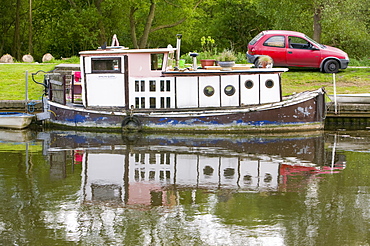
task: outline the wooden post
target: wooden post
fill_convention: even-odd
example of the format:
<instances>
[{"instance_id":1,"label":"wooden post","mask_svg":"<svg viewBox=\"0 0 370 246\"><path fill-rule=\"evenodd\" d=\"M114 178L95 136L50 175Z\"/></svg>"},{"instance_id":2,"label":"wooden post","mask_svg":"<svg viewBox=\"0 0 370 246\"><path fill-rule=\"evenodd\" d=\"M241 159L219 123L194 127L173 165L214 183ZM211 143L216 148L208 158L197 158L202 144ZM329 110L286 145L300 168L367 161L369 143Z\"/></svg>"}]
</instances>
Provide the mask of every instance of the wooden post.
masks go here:
<instances>
[{"instance_id":1,"label":"wooden post","mask_svg":"<svg viewBox=\"0 0 370 246\"><path fill-rule=\"evenodd\" d=\"M27 114L28 99L28 71L26 71L25 74L25 111Z\"/></svg>"},{"instance_id":2,"label":"wooden post","mask_svg":"<svg viewBox=\"0 0 370 246\"><path fill-rule=\"evenodd\" d=\"M335 114L337 114L337 104L336 89L336 82L335 73L333 73L333 80L334 96L334 104Z\"/></svg>"}]
</instances>

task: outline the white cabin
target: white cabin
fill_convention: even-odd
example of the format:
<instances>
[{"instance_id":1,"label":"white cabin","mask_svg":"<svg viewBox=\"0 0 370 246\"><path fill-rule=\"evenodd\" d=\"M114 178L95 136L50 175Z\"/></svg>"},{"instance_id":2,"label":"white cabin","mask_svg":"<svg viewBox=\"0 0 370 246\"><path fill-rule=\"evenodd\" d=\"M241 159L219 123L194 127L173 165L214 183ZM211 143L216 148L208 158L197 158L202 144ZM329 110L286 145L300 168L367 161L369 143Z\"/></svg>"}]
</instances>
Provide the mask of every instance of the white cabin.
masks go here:
<instances>
[{"instance_id":1,"label":"white cabin","mask_svg":"<svg viewBox=\"0 0 370 246\"><path fill-rule=\"evenodd\" d=\"M85 107L115 107L156 110L190 108L225 107L236 107L248 105L256 105L281 101L281 85L280 74L287 69L251 69L247 68L228 71L221 71L216 67L212 70L192 68L174 72L174 53L177 49L173 48L143 49L112 48L114 49L100 49L92 51L80 51L81 61L82 100Z\"/></svg>"}]
</instances>

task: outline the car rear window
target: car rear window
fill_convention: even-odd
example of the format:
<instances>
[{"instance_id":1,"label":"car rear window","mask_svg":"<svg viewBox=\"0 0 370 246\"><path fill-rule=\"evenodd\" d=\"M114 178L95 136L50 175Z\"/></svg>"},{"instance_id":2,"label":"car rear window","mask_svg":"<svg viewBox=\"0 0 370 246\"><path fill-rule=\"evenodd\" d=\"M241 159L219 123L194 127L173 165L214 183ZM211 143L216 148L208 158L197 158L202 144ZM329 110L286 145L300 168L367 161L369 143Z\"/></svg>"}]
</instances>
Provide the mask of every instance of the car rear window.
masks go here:
<instances>
[{"instance_id":1,"label":"car rear window","mask_svg":"<svg viewBox=\"0 0 370 246\"><path fill-rule=\"evenodd\" d=\"M252 39L249 43L250 45L254 45L264 34L262 32L260 33Z\"/></svg>"},{"instance_id":2,"label":"car rear window","mask_svg":"<svg viewBox=\"0 0 370 246\"><path fill-rule=\"evenodd\" d=\"M284 48L285 46L285 37L283 36L273 36L269 38L264 42L263 46L264 44L264 46L275 47L279 47Z\"/></svg>"}]
</instances>

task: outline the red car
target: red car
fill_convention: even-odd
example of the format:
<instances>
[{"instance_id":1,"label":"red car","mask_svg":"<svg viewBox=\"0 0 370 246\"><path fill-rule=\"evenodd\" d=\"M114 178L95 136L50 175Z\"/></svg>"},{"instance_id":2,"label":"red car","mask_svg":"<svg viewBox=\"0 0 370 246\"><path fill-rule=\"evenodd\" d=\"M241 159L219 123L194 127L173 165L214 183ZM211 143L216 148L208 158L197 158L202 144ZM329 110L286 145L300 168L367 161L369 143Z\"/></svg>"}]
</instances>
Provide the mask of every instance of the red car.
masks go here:
<instances>
[{"instance_id":1,"label":"red car","mask_svg":"<svg viewBox=\"0 0 370 246\"><path fill-rule=\"evenodd\" d=\"M340 69L344 69L348 67L349 59L347 53L337 48L332 47L320 44L310 38L303 33L291 31L274 30L264 31L260 33L249 42L247 56L248 62L253 63L257 68L259 63L258 60L261 55L271 56L274 66L291 67L303 67L318 68L322 71L328 73L336 73Z\"/></svg>"}]
</instances>

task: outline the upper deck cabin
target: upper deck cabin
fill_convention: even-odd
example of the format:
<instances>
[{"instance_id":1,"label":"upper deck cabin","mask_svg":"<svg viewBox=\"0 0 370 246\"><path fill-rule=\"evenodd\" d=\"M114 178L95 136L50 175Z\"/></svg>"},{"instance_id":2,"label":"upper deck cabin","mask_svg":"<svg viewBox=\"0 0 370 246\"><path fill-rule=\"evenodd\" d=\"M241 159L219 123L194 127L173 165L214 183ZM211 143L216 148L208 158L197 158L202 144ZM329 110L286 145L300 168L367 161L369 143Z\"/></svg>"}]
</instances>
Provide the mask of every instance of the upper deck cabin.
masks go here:
<instances>
[{"instance_id":1,"label":"upper deck cabin","mask_svg":"<svg viewBox=\"0 0 370 246\"><path fill-rule=\"evenodd\" d=\"M160 77L164 71L173 69L174 56L175 48L142 49L129 49L122 47L117 48L99 49L91 51L84 51L80 52L81 62L82 68L85 74L100 74L111 73L120 74L129 73L129 76L134 77Z\"/></svg>"},{"instance_id":2,"label":"upper deck cabin","mask_svg":"<svg viewBox=\"0 0 370 246\"><path fill-rule=\"evenodd\" d=\"M122 107L126 109L145 110L182 109L187 108L196 109L220 107L234 107L277 102L281 101L281 83L280 74L288 69L251 69L247 68L228 71L223 71L216 68L211 70L192 68L181 70L175 70L176 62L175 56L177 49L173 47L153 49L130 49L120 47L116 48L100 49L80 52L81 60L82 99L84 107Z\"/></svg>"}]
</instances>

